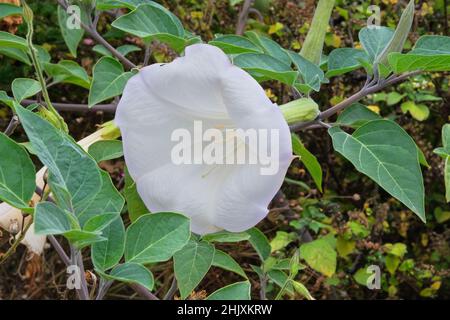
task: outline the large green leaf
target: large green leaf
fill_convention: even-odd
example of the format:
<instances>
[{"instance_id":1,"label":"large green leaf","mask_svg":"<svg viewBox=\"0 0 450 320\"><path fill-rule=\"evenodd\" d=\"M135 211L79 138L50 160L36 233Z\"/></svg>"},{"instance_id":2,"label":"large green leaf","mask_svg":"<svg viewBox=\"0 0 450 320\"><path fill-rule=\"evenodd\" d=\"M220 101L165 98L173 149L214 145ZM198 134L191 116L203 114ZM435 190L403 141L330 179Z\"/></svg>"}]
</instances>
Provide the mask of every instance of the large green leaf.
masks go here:
<instances>
[{"instance_id":1,"label":"large green leaf","mask_svg":"<svg viewBox=\"0 0 450 320\"><path fill-rule=\"evenodd\" d=\"M67 209L71 210L78 205L88 201L94 197L100 189L102 185L100 171L95 161L75 143L71 137L56 128L51 124L36 114L18 105L17 104L16 110L22 125L33 147L42 163L47 166L49 173L49 183L54 195L60 204Z\"/></svg>"},{"instance_id":2,"label":"large green leaf","mask_svg":"<svg viewBox=\"0 0 450 320\"><path fill-rule=\"evenodd\" d=\"M133 76L133 72L124 72L123 66L115 59L111 57L102 57L93 68L93 78L88 99L88 105L91 107L103 101L119 95L121 94L128 80Z\"/></svg>"},{"instance_id":3,"label":"large green leaf","mask_svg":"<svg viewBox=\"0 0 450 320\"><path fill-rule=\"evenodd\" d=\"M106 239L105 241L94 243L92 247L91 253L92 261L96 269L103 270L107 270L113 267L118 263L122 257L125 249L125 228L121 217L117 217L115 220L102 230L102 234Z\"/></svg>"},{"instance_id":4,"label":"large green leaf","mask_svg":"<svg viewBox=\"0 0 450 320\"><path fill-rule=\"evenodd\" d=\"M13 15L22 15L23 10L22 7L21 7L7 3L0 3L0 20L4 18L5 17Z\"/></svg>"},{"instance_id":5,"label":"large green leaf","mask_svg":"<svg viewBox=\"0 0 450 320\"><path fill-rule=\"evenodd\" d=\"M235 273L240 275L245 278L247 278L247 276L244 271L241 267L231 256L224 252L216 249L212 265Z\"/></svg>"},{"instance_id":6,"label":"large green leaf","mask_svg":"<svg viewBox=\"0 0 450 320\"><path fill-rule=\"evenodd\" d=\"M12 83L11 88L12 86L12 91L16 101L20 103L22 100L35 95L36 94L41 91L41 86L39 82L33 79L23 78L16 78Z\"/></svg>"},{"instance_id":7,"label":"large green leaf","mask_svg":"<svg viewBox=\"0 0 450 320\"><path fill-rule=\"evenodd\" d=\"M172 14L166 9L160 5L153 2L141 5L129 13L120 17L111 24L116 28L142 38L149 41L155 39L169 44L174 49L178 51L182 51L188 42L185 38L185 33L181 23L176 16Z\"/></svg>"},{"instance_id":8,"label":"large green leaf","mask_svg":"<svg viewBox=\"0 0 450 320\"><path fill-rule=\"evenodd\" d=\"M6 56L24 63L31 66L31 62L26 52L27 51L21 50L23 49L13 48L1 47L0 50L0 55Z\"/></svg>"},{"instance_id":9,"label":"large green leaf","mask_svg":"<svg viewBox=\"0 0 450 320\"><path fill-rule=\"evenodd\" d=\"M339 115L337 119L338 124L350 126L355 128L359 127L369 121L374 120L381 119L381 116L371 110L365 106L359 103L354 103L345 109Z\"/></svg>"},{"instance_id":10,"label":"large green leaf","mask_svg":"<svg viewBox=\"0 0 450 320\"><path fill-rule=\"evenodd\" d=\"M36 206L34 217L34 226L36 234L47 235L59 234L63 234L78 227L75 218L71 213L60 208L56 205L50 202L39 202Z\"/></svg>"},{"instance_id":11,"label":"large green leaf","mask_svg":"<svg viewBox=\"0 0 450 320\"><path fill-rule=\"evenodd\" d=\"M77 62L69 60L61 60L58 64L44 63L43 65L45 70L48 75L52 77L53 83L68 83L76 85L84 88L89 89L91 84L91 80L87 74L84 68L80 67Z\"/></svg>"},{"instance_id":12,"label":"large green leaf","mask_svg":"<svg viewBox=\"0 0 450 320\"><path fill-rule=\"evenodd\" d=\"M91 145L88 150L88 153L98 162L115 159L123 156L123 150L122 141L116 140L101 140Z\"/></svg>"},{"instance_id":13,"label":"large green leaf","mask_svg":"<svg viewBox=\"0 0 450 320\"><path fill-rule=\"evenodd\" d=\"M197 286L209 270L213 262L215 251L214 245L204 241L198 242L190 239L186 246L179 251L174 256L174 268L175 274L182 299L185 299Z\"/></svg>"},{"instance_id":14,"label":"large green leaf","mask_svg":"<svg viewBox=\"0 0 450 320\"><path fill-rule=\"evenodd\" d=\"M291 85L295 83L298 77L298 72L293 70L290 66L266 54L252 53L247 53L245 54L240 54L233 59L233 63L237 66L247 71L259 81L263 81L273 79Z\"/></svg>"},{"instance_id":15,"label":"large green leaf","mask_svg":"<svg viewBox=\"0 0 450 320\"><path fill-rule=\"evenodd\" d=\"M144 4L152 2L154 0L97 0L96 3L96 8L100 10L107 10L119 8L127 8L131 10L135 10L134 9L141 4Z\"/></svg>"},{"instance_id":16,"label":"large green leaf","mask_svg":"<svg viewBox=\"0 0 450 320\"><path fill-rule=\"evenodd\" d=\"M115 267L107 277L116 280L127 283L138 284L142 285L150 291L152 290L154 285L154 281L152 273L144 266L140 264L134 263L125 263Z\"/></svg>"},{"instance_id":17,"label":"large green leaf","mask_svg":"<svg viewBox=\"0 0 450 320\"><path fill-rule=\"evenodd\" d=\"M217 290L207 297L207 300L251 300L250 296L251 286L249 281L244 281L242 282L238 282L224 287Z\"/></svg>"},{"instance_id":18,"label":"large green leaf","mask_svg":"<svg viewBox=\"0 0 450 320\"><path fill-rule=\"evenodd\" d=\"M331 52L328 58L328 70L326 74L327 77L331 77L347 73L356 69L362 67L361 61L366 61L369 59L365 51L357 49L351 48L338 48Z\"/></svg>"},{"instance_id":19,"label":"large green leaf","mask_svg":"<svg viewBox=\"0 0 450 320\"><path fill-rule=\"evenodd\" d=\"M253 43L263 49L264 53L287 65L290 65L291 61L290 57L284 49L276 42L265 36L253 31L249 31L244 34L253 42Z\"/></svg>"},{"instance_id":20,"label":"large green leaf","mask_svg":"<svg viewBox=\"0 0 450 320\"><path fill-rule=\"evenodd\" d=\"M292 134L292 141L293 151L296 155L300 157L300 161L302 161L308 171L311 175L318 189L322 192L322 179L323 173L320 164L317 159L313 154L309 152L303 144L300 139L296 134Z\"/></svg>"},{"instance_id":21,"label":"large green leaf","mask_svg":"<svg viewBox=\"0 0 450 320\"><path fill-rule=\"evenodd\" d=\"M24 208L29 207L28 202L30 201L36 187L35 180L35 169L33 164L25 149L14 141L2 133L0 133L0 200L4 201L17 208Z\"/></svg>"},{"instance_id":22,"label":"large green leaf","mask_svg":"<svg viewBox=\"0 0 450 320\"><path fill-rule=\"evenodd\" d=\"M0 47L9 48L17 48L23 50L28 50L28 47L27 43L25 39L14 35L10 33L2 31L0 31Z\"/></svg>"},{"instance_id":23,"label":"large green leaf","mask_svg":"<svg viewBox=\"0 0 450 320\"><path fill-rule=\"evenodd\" d=\"M324 73L319 67L297 53L289 50L289 56L299 72L301 76L302 81L297 83L296 86L300 91L304 93L308 93L312 90L319 92L320 86L324 79Z\"/></svg>"},{"instance_id":24,"label":"large green leaf","mask_svg":"<svg viewBox=\"0 0 450 320\"><path fill-rule=\"evenodd\" d=\"M450 71L450 37L444 36L422 36L415 45L414 49L406 54L396 53L389 54L389 62L395 73L401 73L407 71L423 70L424 71Z\"/></svg>"},{"instance_id":25,"label":"large green leaf","mask_svg":"<svg viewBox=\"0 0 450 320\"><path fill-rule=\"evenodd\" d=\"M213 40L208 43L215 46L220 48L227 54L255 53L263 53L263 49L258 46L246 38L242 36L234 35L220 35Z\"/></svg>"},{"instance_id":26,"label":"large green leaf","mask_svg":"<svg viewBox=\"0 0 450 320\"><path fill-rule=\"evenodd\" d=\"M66 44L72 56L77 57L77 49L79 44L83 37L84 33L84 29L80 27L81 28L74 28L72 29L68 28L67 23L70 19L74 19L67 14L66 10L59 6L58 5L57 13L58 17L58 21L61 33ZM79 17L82 21L86 21L86 17L84 16L83 12L80 11L81 17Z\"/></svg>"},{"instance_id":27,"label":"large green leaf","mask_svg":"<svg viewBox=\"0 0 450 320\"><path fill-rule=\"evenodd\" d=\"M374 120L369 122L358 128L351 136L338 127L333 127L329 129L329 133L332 137L334 149L350 160L357 170L367 175L393 196L399 200L418 215L425 222L424 195L424 191L423 180L418 157L417 147L412 139L402 128L392 121L386 120Z\"/></svg>"},{"instance_id":28,"label":"large green leaf","mask_svg":"<svg viewBox=\"0 0 450 320\"><path fill-rule=\"evenodd\" d=\"M74 211L78 219L81 226L87 230L91 231L100 230L118 217L124 205L125 200L115 187L109 175L106 171L100 171L102 184L101 187L95 195L91 199L78 203L74 207Z\"/></svg>"},{"instance_id":29,"label":"large green leaf","mask_svg":"<svg viewBox=\"0 0 450 320\"><path fill-rule=\"evenodd\" d=\"M394 33L392 29L385 27L374 26L370 27L365 27L359 31L359 39L369 58L371 62L375 61L378 56L379 56L390 41Z\"/></svg>"},{"instance_id":30,"label":"large green leaf","mask_svg":"<svg viewBox=\"0 0 450 320\"><path fill-rule=\"evenodd\" d=\"M306 243L302 244L300 248L300 257L306 261L310 267L326 276L331 277L335 273L336 269L337 258L337 254L335 250L332 246L329 241L324 238L319 238L319 239Z\"/></svg>"},{"instance_id":31,"label":"large green leaf","mask_svg":"<svg viewBox=\"0 0 450 320\"><path fill-rule=\"evenodd\" d=\"M143 264L168 260L178 251L185 246L189 239L190 235L190 223L189 219L182 215L174 213L157 213L153 214L146 214L137 219L127 230L126 235L125 258L127 262L134 262Z\"/></svg>"}]
</instances>

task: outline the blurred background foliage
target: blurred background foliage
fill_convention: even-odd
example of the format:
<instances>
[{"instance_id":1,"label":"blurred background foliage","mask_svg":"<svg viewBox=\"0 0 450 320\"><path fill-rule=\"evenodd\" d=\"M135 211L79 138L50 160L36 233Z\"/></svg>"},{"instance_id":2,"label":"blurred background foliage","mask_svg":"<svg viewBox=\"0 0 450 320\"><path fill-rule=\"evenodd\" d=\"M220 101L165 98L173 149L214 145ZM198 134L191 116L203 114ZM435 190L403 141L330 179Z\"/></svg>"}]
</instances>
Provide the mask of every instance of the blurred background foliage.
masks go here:
<instances>
[{"instance_id":1,"label":"blurred background foliage","mask_svg":"<svg viewBox=\"0 0 450 320\"><path fill-rule=\"evenodd\" d=\"M307 264L301 265L300 280L316 299L386 299L450 298L450 208L444 197L443 163L431 150L441 145L441 126L450 120L449 73L441 73L416 77L412 80L368 97L363 101L372 111L396 120L412 135L428 161L429 167L424 169L426 196L427 224L423 224L417 217L367 178L356 172L350 163L332 151L331 141L325 130L310 130L299 134L305 145L318 158L324 172L323 194L318 189L300 161L294 161L282 190L279 194L268 217L259 226L271 242L272 256L266 263L271 270L267 286L268 296L276 294L283 275L278 272L286 269L287 260L300 245L328 234L333 235L326 243L314 242L321 254L313 257L301 257ZM30 257L23 251L0 268L0 296L12 298L64 298L64 291L54 290L65 286L65 269L54 252L47 250L44 257ZM256 0L247 25L247 30L257 30L266 34L285 48L299 51L314 12L315 0ZM163 0L158 1L178 16L187 29L210 41L217 33L234 33L242 0ZM366 25L368 5L374 4L381 6L381 24L394 28L405 1L390 0L358 1L337 0L326 38L325 54L338 47L361 47L356 40L359 30ZM95 42L87 36L83 39L76 59L68 53L58 26L55 0L30 1L29 2L35 14L35 43L41 45L51 54L53 63L63 59L75 60L91 74L92 68L100 55L92 50ZM416 1L416 15L413 29L406 44L408 50L421 34L448 34L448 0L427 1ZM365 75L362 70L331 79L331 84L312 96L323 109L330 107L356 91L364 83ZM94 112L87 114L63 114L69 125L72 136L78 139L95 130L96 125L112 118L112 115ZM257 298L259 282L251 267L256 257L250 246L244 242L218 246L233 256L250 276L254 290L253 295ZM132 44L145 48L140 40L112 28L110 23L125 11L117 10L100 16L98 30L116 47L123 44ZM0 90L10 91L11 81L18 77L32 77L32 67L0 55ZM60 84L49 89L53 102L87 103L87 90L69 85ZM240 278L215 267L199 286L209 293ZM281 104L292 99L291 91L282 84L269 82L264 85L267 95L275 102ZM368 290L365 285L367 276L364 268L375 264L381 268L381 290ZM176 54L163 44L153 42L151 62L169 62ZM25 27L20 18L0 20L0 29L24 36ZM104 162L102 166L111 173L118 183L123 180L123 161ZM0 128L5 129L11 116L7 108L0 107ZM126 289L119 284L111 290L111 297L128 297ZM156 281L164 282L166 269L163 265L155 271ZM127 56L135 63L143 60L144 49ZM0 252L8 245L9 235L0 235ZM190 298L199 299L205 296L206 292L198 292ZM14 138L23 139L23 132L17 130Z\"/></svg>"}]
</instances>

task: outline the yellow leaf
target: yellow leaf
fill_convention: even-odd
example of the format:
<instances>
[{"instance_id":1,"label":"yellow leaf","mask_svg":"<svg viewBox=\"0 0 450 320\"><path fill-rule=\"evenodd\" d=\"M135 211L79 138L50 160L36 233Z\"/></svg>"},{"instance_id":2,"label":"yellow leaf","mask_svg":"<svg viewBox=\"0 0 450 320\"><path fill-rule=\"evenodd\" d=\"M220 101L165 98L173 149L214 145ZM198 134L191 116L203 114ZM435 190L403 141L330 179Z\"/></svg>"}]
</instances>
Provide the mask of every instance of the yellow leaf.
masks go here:
<instances>
[{"instance_id":1,"label":"yellow leaf","mask_svg":"<svg viewBox=\"0 0 450 320\"><path fill-rule=\"evenodd\" d=\"M369 105L367 108L374 112L378 114L380 114L380 110L379 106L375 105Z\"/></svg>"},{"instance_id":2,"label":"yellow leaf","mask_svg":"<svg viewBox=\"0 0 450 320\"><path fill-rule=\"evenodd\" d=\"M274 24L269 27L269 31L268 32L269 34L273 34L277 33L277 32L282 30L284 27L284 25L282 23L278 22Z\"/></svg>"}]
</instances>

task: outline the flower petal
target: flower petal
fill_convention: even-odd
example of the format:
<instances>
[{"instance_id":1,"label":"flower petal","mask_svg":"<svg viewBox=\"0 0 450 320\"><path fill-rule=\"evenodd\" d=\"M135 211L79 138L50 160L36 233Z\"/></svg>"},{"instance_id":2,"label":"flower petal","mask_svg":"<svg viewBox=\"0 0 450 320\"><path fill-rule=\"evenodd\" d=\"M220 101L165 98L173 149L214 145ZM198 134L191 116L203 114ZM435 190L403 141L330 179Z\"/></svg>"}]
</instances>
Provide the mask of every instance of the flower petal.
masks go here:
<instances>
[{"instance_id":1,"label":"flower petal","mask_svg":"<svg viewBox=\"0 0 450 320\"><path fill-rule=\"evenodd\" d=\"M136 182L138 191L146 205L152 211L175 211L191 217L192 232L203 234L225 229L231 231L243 231L255 225L267 215L267 206L280 187L292 157L290 134L289 129L278 107L269 100L260 86L250 75L230 63L227 56L218 48L204 44L187 47L185 56L165 65L153 65L142 70L128 82L118 107L115 122L121 129L126 162L131 175ZM174 129L184 128L194 137L194 123L197 119L202 121L203 129L214 128L233 128L264 130L269 133L262 141L267 142L269 155L278 150L278 156L272 161L276 166L273 175L261 175L262 164L176 164L172 161L171 154L174 143L170 140ZM277 130L280 139L271 141L270 130Z\"/></svg>"}]
</instances>

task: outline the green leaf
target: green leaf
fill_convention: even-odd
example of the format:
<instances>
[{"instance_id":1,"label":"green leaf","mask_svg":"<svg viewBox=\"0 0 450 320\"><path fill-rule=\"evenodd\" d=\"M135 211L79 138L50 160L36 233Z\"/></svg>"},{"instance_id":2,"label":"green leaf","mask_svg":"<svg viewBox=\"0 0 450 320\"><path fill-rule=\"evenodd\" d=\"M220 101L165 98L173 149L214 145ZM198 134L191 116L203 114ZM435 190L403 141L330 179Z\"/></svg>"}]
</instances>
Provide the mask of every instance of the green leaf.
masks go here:
<instances>
[{"instance_id":1,"label":"green leaf","mask_svg":"<svg viewBox=\"0 0 450 320\"><path fill-rule=\"evenodd\" d=\"M258 254L261 260L264 261L270 256L271 252L271 247L269 242L266 236L260 230L255 227L246 231L250 236L250 237L249 241Z\"/></svg>"},{"instance_id":2,"label":"green leaf","mask_svg":"<svg viewBox=\"0 0 450 320\"><path fill-rule=\"evenodd\" d=\"M20 49L25 51L28 50L28 46L26 40L23 38L19 37L7 32L1 31L0 32L0 47L7 48L15 48Z\"/></svg>"},{"instance_id":3,"label":"green leaf","mask_svg":"<svg viewBox=\"0 0 450 320\"><path fill-rule=\"evenodd\" d=\"M325 238L321 238L311 242L305 243L301 245L300 250L300 257L305 260L310 267L326 276L331 277L335 273L336 269L337 258L337 254L335 250Z\"/></svg>"},{"instance_id":4,"label":"green leaf","mask_svg":"<svg viewBox=\"0 0 450 320\"><path fill-rule=\"evenodd\" d=\"M149 211L140 197L137 191L136 183L133 180L129 174L128 170L125 166L125 185L123 193L127 203L127 207L129 215L131 221L134 222L141 216L145 214L149 213Z\"/></svg>"},{"instance_id":5,"label":"green leaf","mask_svg":"<svg viewBox=\"0 0 450 320\"><path fill-rule=\"evenodd\" d=\"M83 37L84 33L84 28L78 28L70 29L66 26L69 19L74 19L68 15L65 9L58 5L57 11L59 27L64 40L72 56L77 57L77 49L79 44ZM81 12L81 17L79 17L82 21L86 21L86 17L84 16L84 12Z\"/></svg>"},{"instance_id":6,"label":"green leaf","mask_svg":"<svg viewBox=\"0 0 450 320\"><path fill-rule=\"evenodd\" d=\"M89 90L91 83L91 81L84 68L78 65L75 61L67 60L61 60L58 64L44 63L43 65L45 70L48 75L52 77L52 81L55 83L68 83L76 85L84 88Z\"/></svg>"},{"instance_id":7,"label":"green leaf","mask_svg":"<svg viewBox=\"0 0 450 320\"><path fill-rule=\"evenodd\" d=\"M328 70L326 74L328 78L347 73L359 68L362 67L361 61L367 61L368 57L366 53L362 50L351 48L338 48L331 52L328 58Z\"/></svg>"},{"instance_id":8,"label":"green leaf","mask_svg":"<svg viewBox=\"0 0 450 320\"><path fill-rule=\"evenodd\" d=\"M267 37L253 31L249 31L244 34L253 42L253 43L262 49L264 53L287 65L291 65L291 59L287 53L285 49L284 49L276 42Z\"/></svg>"},{"instance_id":9,"label":"green leaf","mask_svg":"<svg viewBox=\"0 0 450 320\"><path fill-rule=\"evenodd\" d=\"M4 201L17 208L25 208L29 207L28 202L30 201L36 187L35 180L35 169L32 161L24 148L8 137L4 134L0 132L0 200Z\"/></svg>"},{"instance_id":10,"label":"green leaf","mask_svg":"<svg viewBox=\"0 0 450 320\"><path fill-rule=\"evenodd\" d=\"M406 40L411 28L414 17L414 0L410 0L407 6L403 12L400 18L399 22L391 39L384 49L379 55L375 61L375 63L380 63L386 65L388 61L388 55L397 52L401 52L404 46Z\"/></svg>"},{"instance_id":11,"label":"green leaf","mask_svg":"<svg viewBox=\"0 0 450 320\"><path fill-rule=\"evenodd\" d=\"M16 100L20 103L22 100L35 95L36 94L41 91L41 87L39 82L33 79L23 78L16 78L12 83L12 91L14 96Z\"/></svg>"},{"instance_id":12,"label":"green leaf","mask_svg":"<svg viewBox=\"0 0 450 320\"><path fill-rule=\"evenodd\" d=\"M59 130L47 121L30 111L17 104L16 110L22 125L33 147L42 163L47 166L50 173L49 178L49 183L55 197L61 206L64 203L66 209L71 209L81 203L88 201L95 196L100 189L102 184L100 172L95 161L74 142L72 138L65 133Z\"/></svg>"},{"instance_id":13,"label":"green leaf","mask_svg":"<svg viewBox=\"0 0 450 320\"><path fill-rule=\"evenodd\" d=\"M215 251L214 245L204 241L198 242L191 239L186 245L186 246L174 254L174 270L180 292L181 299L185 299L197 286L209 270L213 262Z\"/></svg>"},{"instance_id":14,"label":"green leaf","mask_svg":"<svg viewBox=\"0 0 450 320\"><path fill-rule=\"evenodd\" d=\"M108 276L109 278L123 282L127 283L140 284L146 288L150 291L154 288L154 281L152 273L144 266L140 264L135 263L131 263L127 263L121 264L115 267Z\"/></svg>"},{"instance_id":15,"label":"green leaf","mask_svg":"<svg viewBox=\"0 0 450 320\"><path fill-rule=\"evenodd\" d=\"M291 281L290 282L286 273L280 270L269 270L267 274L270 280L272 280L275 284L281 288L285 287L284 288L284 292L287 292L291 297L294 293Z\"/></svg>"},{"instance_id":16,"label":"green leaf","mask_svg":"<svg viewBox=\"0 0 450 320\"><path fill-rule=\"evenodd\" d=\"M160 5L153 2L141 5L131 12L120 17L112 23L112 26L118 29L142 38L146 41L150 41L154 39L167 43L176 51L181 52L188 43L184 37L185 33L181 23L176 16L172 14L166 9Z\"/></svg>"},{"instance_id":17,"label":"green leaf","mask_svg":"<svg viewBox=\"0 0 450 320\"><path fill-rule=\"evenodd\" d=\"M251 237L248 233L244 232L236 233L225 231L219 231L219 232L208 234L202 237L203 240L210 242L238 242L247 240Z\"/></svg>"},{"instance_id":18,"label":"green leaf","mask_svg":"<svg viewBox=\"0 0 450 320\"><path fill-rule=\"evenodd\" d=\"M75 228L76 228L76 221L74 217L68 212L60 208L54 204L50 202L41 202L36 205L34 216L34 226L36 234L45 235L63 234Z\"/></svg>"},{"instance_id":19,"label":"green leaf","mask_svg":"<svg viewBox=\"0 0 450 320\"><path fill-rule=\"evenodd\" d=\"M132 10L137 9L135 8L141 4L144 4L152 2L154 0L97 0L96 5L97 9L102 10L107 10L119 8L126 8Z\"/></svg>"},{"instance_id":20,"label":"green leaf","mask_svg":"<svg viewBox=\"0 0 450 320\"><path fill-rule=\"evenodd\" d=\"M356 273L353 276L354 280L359 284L363 286L367 286L368 280L371 275L370 271L369 273L367 267L363 267L363 268L358 269Z\"/></svg>"},{"instance_id":21,"label":"green leaf","mask_svg":"<svg viewBox=\"0 0 450 320\"><path fill-rule=\"evenodd\" d=\"M133 72L124 72L122 64L115 59L110 57L102 57L96 64L93 69L93 78L88 99L88 105L91 107L103 101L121 94L128 80L133 76Z\"/></svg>"},{"instance_id":22,"label":"green leaf","mask_svg":"<svg viewBox=\"0 0 450 320\"><path fill-rule=\"evenodd\" d=\"M418 215L425 222L424 195L424 191L423 180L420 165L418 159L417 147L412 139L402 128L392 121L386 120L373 120L358 128L351 136L337 127L330 128L329 133L332 137L334 149L340 153L350 161L355 166L357 170L367 175L377 183L390 194L399 200Z\"/></svg>"},{"instance_id":23,"label":"green leaf","mask_svg":"<svg viewBox=\"0 0 450 320\"><path fill-rule=\"evenodd\" d=\"M407 71L413 71L417 70L428 71L450 71L450 37L446 36L422 36L415 45L414 49L406 54L396 53L389 54L388 60L395 73L401 73Z\"/></svg>"},{"instance_id":24,"label":"green leaf","mask_svg":"<svg viewBox=\"0 0 450 320\"><path fill-rule=\"evenodd\" d=\"M144 264L155 262L166 261L172 257L175 253L185 246L189 239L190 235L190 223L189 219L182 215L174 213L156 213L144 215L137 219L127 230L126 235L125 258L127 262L135 262Z\"/></svg>"},{"instance_id":25,"label":"green leaf","mask_svg":"<svg viewBox=\"0 0 450 320\"><path fill-rule=\"evenodd\" d=\"M450 203L450 124L445 124L442 128L442 142L443 146L444 147L435 149L434 152L435 153L441 156L444 160L444 178L446 193L446 201Z\"/></svg>"},{"instance_id":26,"label":"green leaf","mask_svg":"<svg viewBox=\"0 0 450 320\"><path fill-rule=\"evenodd\" d=\"M247 71L259 81L263 81L273 79L290 85L294 84L298 77L298 72L293 70L290 66L266 54L252 53L247 53L245 54L240 54L234 58L233 63L237 66Z\"/></svg>"},{"instance_id":27,"label":"green leaf","mask_svg":"<svg viewBox=\"0 0 450 320\"><path fill-rule=\"evenodd\" d=\"M381 116L371 110L365 106L359 103L354 103L345 109L339 115L337 119L337 123L340 124L350 126L354 128L358 128L369 121L374 120L381 119Z\"/></svg>"},{"instance_id":28,"label":"green leaf","mask_svg":"<svg viewBox=\"0 0 450 320\"><path fill-rule=\"evenodd\" d=\"M321 167L316 157L307 150L297 135L293 133L292 136L293 153L300 157L300 161L302 161L308 171L311 175L316 185L320 192L322 192L322 183L323 175Z\"/></svg>"},{"instance_id":29,"label":"green leaf","mask_svg":"<svg viewBox=\"0 0 450 320\"><path fill-rule=\"evenodd\" d=\"M16 48L11 48L3 47L1 48L0 49L0 55L3 55L19 61L31 66L31 62L27 54L24 50Z\"/></svg>"},{"instance_id":30,"label":"green leaf","mask_svg":"<svg viewBox=\"0 0 450 320\"><path fill-rule=\"evenodd\" d=\"M297 238L296 234L292 232L288 233L283 231L277 231L275 237L271 240L270 244L271 248L271 252L275 252L285 248L288 245Z\"/></svg>"},{"instance_id":31,"label":"green leaf","mask_svg":"<svg viewBox=\"0 0 450 320\"><path fill-rule=\"evenodd\" d=\"M318 92L320 88L321 84L324 80L324 72L320 68L320 67L312 63L295 52L291 51L288 51L290 57L299 72L303 82L297 82L296 87L300 91L304 93L308 93L313 90Z\"/></svg>"},{"instance_id":32,"label":"green leaf","mask_svg":"<svg viewBox=\"0 0 450 320\"><path fill-rule=\"evenodd\" d=\"M5 17L13 15L22 15L23 11L22 7L21 7L7 3L0 3L0 20L1 20Z\"/></svg>"},{"instance_id":33,"label":"green leaf","mask_svg":"<svg viewBox=\"0 0 450 320\"><path fill-rule=\"evenodd\" d=\"M231 256L224 252L216 249L212 265L235 273L247 279L247 276L243 269L240 266Z\"/></svg>"},{"instance_id":34,"label":"green leaf","mask_svg":"<svg viewBox=\"0 0 450 320\"><path fill-rule=\"evenodd\" d=\"M208 44L216 46L223 50L226 54L230 54L253 53L263 53L263 50L245 37L236 35L221 35L212 40Z\"/></svg>"},{"instance_id":35,"label":"green leaf","mask_svg":"<svg viewBox=\"0 0 450 320\"><path fill-rule=\"evenodd\" d=\"M428 107L426 105L422 104L417 104L413 101L407 101L401 104L401 110L405 113L409 112L413 118L419 121L423 121L427 119L429 117L430 111Z\"/></svg>"},{"instance_id":36,"label":"green leaf","mask_svg":"<svg viewBox=\"0 0 450 320\"><path fill-rule=\"evenodd\" d=\"M206 300L251 300L250 294L251 290L251 286L249 281L242 281L244 282L239 282L231 284L217 290L208 296Z\"/></svg>"},{"instance_id":37,"label":"green leaf","mask_svg":"<svg viewBox=\"0 0 450 320\"><path fill-rule=\"evenodd\" d=\"M388 106L390 106L394 105L398 103L402 100L405 95L406 94L398 94L400 93L393 91L395 92L390 92L387 96L386 102Z\"/></svg>"},{"instance_id":38,"label":"green leaf","mask_svg":"<svg viewBox=\"0 0 450 320\"><path fill-rule=\"evenodd\" d=\"M376 60L391 40L394 33L392 29L385 27L375 26L370 27L365 27L359 31L359 39L369 58L369 61L372 62Z\"/></svg>"},{"instance_id":39,"label":"green leaf","mask_svg":"<svg viewBox=\"0 0 450 320\"><path fill-rule=\"evenodd\" d=\"M304 297L309 300L315 300L308 290L302 283L295 281L291 281L293 287L296 292Z\"/></svg>"},{"instance_id":40,"label":"green leaf","mask_svg":"<svg viewBox=\"0 0 450 320\"><path fill-rule=\"evenodd\" d=\"M124 56L128 55L129 53L134 52L141 51L141 48L137 46L133 45L123 45L116 48L116 50ZM113 56L111 52L105 47L102 45L98 44L94 46L92 50L104 56L108 56L112 57Z\"/></svg>"},{"instance_id":41,"label":"green leaf","mask_svg":"<svg viewBox=\"0 0 450 320\"><path fill-rule=\"evenodd\" d=\"M106 171L100 171L102 184L101 187L95 195L90 199L74 206L74 210L81 226L88 231L96 231L102 229L118 217L124 205L124 199L115 187L109 175Z\"/></svg>"},{"instance_id":42,"label":"green leaf","mask_svg":"<svg viewBox=\"0 0 450 320\"><path fill-rule=\"evenodd\" d=\"M117 217L115 220L102 230L102 234L106 239L105 241L94 243L92 247L91 253L92 261L96 269L103 270L101 271L107 270L115 266L119 262L123 255L125 248L125 228L121 217Z\"/></svg>"},{"instance_id":43,"label":"green leaf","mask_svg":"<svg viewBox=\"0 0 450 320\"><path fill-rule=\"evenodd\" d=\"M94 159L98 162L115 159L123 156L123 148L122 141L116 140L102 140L97 142L96 142L89 147L88 152Z\"/></svg>"},{"instance_id":44,"label":"green leaf","mask_svg":"<svg viewBox=\"0 0 450 320\"><path fill-rule=\"evenodd\" d=\"M101 232L93 232L82 230L74 229L68 231L63 234L69 241L72 244L79 249L81 249L84 247L89 246L95 243L105 241L106 239L101 234Z\"/></svg>"}]
</instances>

